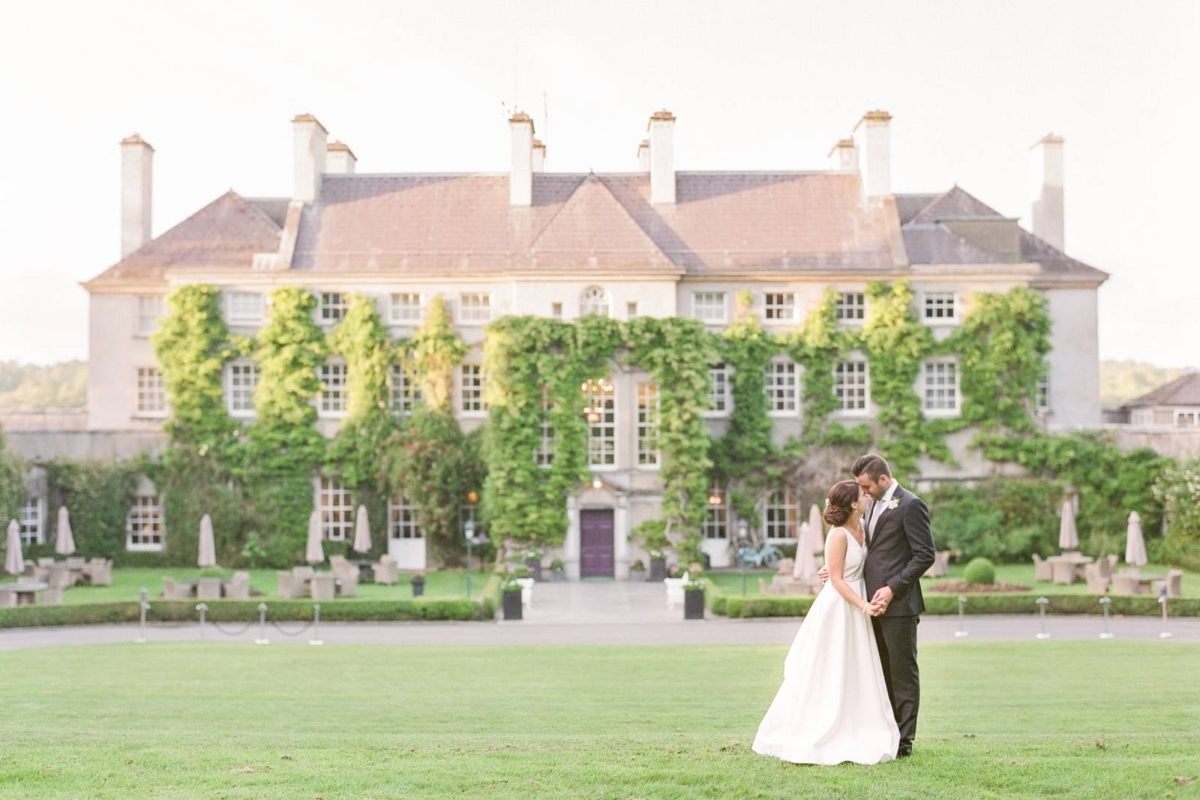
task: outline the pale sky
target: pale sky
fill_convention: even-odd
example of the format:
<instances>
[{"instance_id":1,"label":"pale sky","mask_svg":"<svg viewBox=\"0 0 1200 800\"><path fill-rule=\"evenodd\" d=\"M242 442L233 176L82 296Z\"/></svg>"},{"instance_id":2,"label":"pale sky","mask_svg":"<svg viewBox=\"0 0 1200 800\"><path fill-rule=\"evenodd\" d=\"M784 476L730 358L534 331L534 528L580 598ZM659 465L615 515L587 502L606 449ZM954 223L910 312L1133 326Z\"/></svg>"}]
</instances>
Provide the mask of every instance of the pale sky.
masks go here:
<instances>
[{"instance_id":1,"label":"pale sky","mask_svg":"<svg viewBox=\"0 0 1200 800\"><path fill-rule=\"evenodd\" d=\"M0 190L0 358L40 363L87 356L87 294L77 285L113 264L119 256L119 140L136 131L154 145L153 231L158 235L231 188L247 196L287 196L291 189L291 116L309 111L359 156L358 172L507 171L509 142L504 109L516 104L531 113L548 148L548 171L632 171L650 112L665 107L676 113L676 166L678 170L822 169L827 151L870 108L892 112L893 189L898 192L944 191L954 183L1029 227L1028 147L1048 130L1066 136L1066 251L1113 276L1100 292L1100 357L1134 358L1168 366L1200 366L1200 253L1194 236L1200 221L1200 54L1194 3L1161 1L851 2L565 2L178 2L152 1L7 4L0 25L0 147L5 164Z\"/></svg>"}]
</instances>

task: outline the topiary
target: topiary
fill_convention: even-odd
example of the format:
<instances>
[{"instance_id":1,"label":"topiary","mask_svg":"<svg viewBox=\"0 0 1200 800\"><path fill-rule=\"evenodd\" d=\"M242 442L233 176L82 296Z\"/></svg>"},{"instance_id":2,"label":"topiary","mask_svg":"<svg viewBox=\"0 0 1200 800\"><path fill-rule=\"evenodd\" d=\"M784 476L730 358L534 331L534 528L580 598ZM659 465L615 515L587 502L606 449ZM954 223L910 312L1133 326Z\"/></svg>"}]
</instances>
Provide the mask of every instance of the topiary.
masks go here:
<instances>
[{"instance_id":1,"label":"topiary","mask_svg":"<svg viewBox=\"0 0 1200 800\"><path fill-rule=\"evenodd\" d=\"M995 567L991 561L982 557L974 559L968 563L965 569L964 576L965 581L970 585L995 585Z\"/></svg>"}]
</instances>

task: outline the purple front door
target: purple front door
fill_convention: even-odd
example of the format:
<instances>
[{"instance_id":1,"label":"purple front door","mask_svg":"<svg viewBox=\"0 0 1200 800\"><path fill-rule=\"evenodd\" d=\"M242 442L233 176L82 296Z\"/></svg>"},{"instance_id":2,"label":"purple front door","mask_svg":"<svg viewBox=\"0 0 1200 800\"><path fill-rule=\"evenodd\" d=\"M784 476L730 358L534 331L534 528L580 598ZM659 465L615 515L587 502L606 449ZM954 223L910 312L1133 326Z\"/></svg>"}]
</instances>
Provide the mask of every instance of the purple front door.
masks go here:
<instances>
[{"instance_id":1,"label":"purple front door","mask_svg":"<svg viewBox=\"0 0 1200 800\"><path fill-rule=\"evenodd\" d=\"M582 577L595 576L614 577L614 513L610 508L601 510L580 510L580 532L581 550L580 573Z\"/></svg>"}]
</instances>

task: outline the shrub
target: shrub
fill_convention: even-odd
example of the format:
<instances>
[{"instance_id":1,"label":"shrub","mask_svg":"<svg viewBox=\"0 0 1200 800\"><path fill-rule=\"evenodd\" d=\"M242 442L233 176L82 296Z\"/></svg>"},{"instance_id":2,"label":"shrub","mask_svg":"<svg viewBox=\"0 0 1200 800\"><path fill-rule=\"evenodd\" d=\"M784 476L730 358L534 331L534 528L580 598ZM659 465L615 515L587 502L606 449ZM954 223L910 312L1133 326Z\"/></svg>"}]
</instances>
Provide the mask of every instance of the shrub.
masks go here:
<instances>
[{"instance_id":1,"label":"shrub","mask_svg":"<svg viewBox=\"0 0 1200 800\"><path fill-rule=\"evenodd\" d=\"M561 572L564 570L564 566L562 560L558 558L556 558L551 561L550 568L551 572Z\"/></svg>"},{"instance_id":2,"label":"shrub","mask_svg":"<svg viewBox=\"0 0 1200 800\"><path fill-rule=\"evenodd\" d=\"M992 562L985 558L980 557L974 559L965 567L964 578L969 585L995 585L995 568Z\"/></svg>"}]
</instances>

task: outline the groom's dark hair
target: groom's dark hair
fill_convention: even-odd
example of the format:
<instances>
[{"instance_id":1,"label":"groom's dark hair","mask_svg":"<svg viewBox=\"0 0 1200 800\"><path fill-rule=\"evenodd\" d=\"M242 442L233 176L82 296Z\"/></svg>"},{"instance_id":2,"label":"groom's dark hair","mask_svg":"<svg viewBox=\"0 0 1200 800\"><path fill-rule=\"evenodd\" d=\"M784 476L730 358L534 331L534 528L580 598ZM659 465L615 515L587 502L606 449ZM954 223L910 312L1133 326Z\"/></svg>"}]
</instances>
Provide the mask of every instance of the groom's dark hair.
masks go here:
<instances>
[{"instance_id":1,"label":"groom's dark hair","mask_svg":"<svg viewBox=\"0 0 1200 800\"><path fill-rule=\"evenodd\" d=\"M890 467L884 458L876 454L865 454L854 461L850 470L852 476L856 478L865 472L873 482L877 482L881 476L886 475L891 477Z\"/></svg>"}]
</instances>

